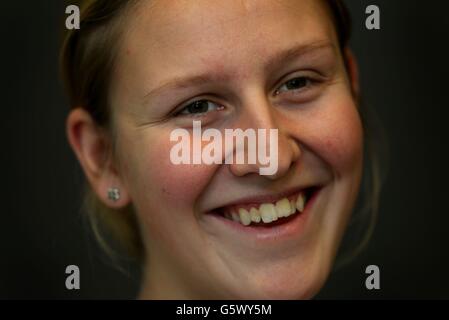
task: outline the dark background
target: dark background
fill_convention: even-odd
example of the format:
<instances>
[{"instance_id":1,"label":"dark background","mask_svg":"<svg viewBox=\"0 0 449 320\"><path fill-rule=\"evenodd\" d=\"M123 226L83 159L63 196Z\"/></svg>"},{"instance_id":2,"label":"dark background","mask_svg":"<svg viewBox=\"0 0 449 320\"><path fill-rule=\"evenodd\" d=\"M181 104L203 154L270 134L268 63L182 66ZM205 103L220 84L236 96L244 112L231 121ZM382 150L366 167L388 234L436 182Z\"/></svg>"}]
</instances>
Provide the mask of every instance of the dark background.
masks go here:
<instances>
[{"instance_id":1,"label":"dark background","mask_svg":"<svg viewBox=\"0 0 449 320\"><path fill-rule=\"evenodd\" d=\"M382 192L379 220L370 245L350 265L332 274L318 298L444 298L449 299L449 249L448 171L449 158L447 150L449 71L449 21L448 16L449 2L439 0L419 1L392 0L363 1L347 1L354 20L353 47L360 64L362 89L365 100L376 109L387 133L390 151L389 170ZM2 1L0 7L1 59L1 155L2 159L0 241L0 298L31 298L52 299L133 298L137 292L139 277L133 264L123 264L124 272L116 269L111 261L99 249L86 229L80 210L83 176L65 138L65 118L68 112L68 105L58 78L57 60L60 30L64 25L65 7L62 1ZM381 31L365 30L365 7L374 3L381 8ZM381 272L381 290L369 291L365 288L365 267L371 264L379 265ZM81 272L81 290L70 291L65 288L65 267L71 264L79 265Z\"/></svg>"}]
</instances>

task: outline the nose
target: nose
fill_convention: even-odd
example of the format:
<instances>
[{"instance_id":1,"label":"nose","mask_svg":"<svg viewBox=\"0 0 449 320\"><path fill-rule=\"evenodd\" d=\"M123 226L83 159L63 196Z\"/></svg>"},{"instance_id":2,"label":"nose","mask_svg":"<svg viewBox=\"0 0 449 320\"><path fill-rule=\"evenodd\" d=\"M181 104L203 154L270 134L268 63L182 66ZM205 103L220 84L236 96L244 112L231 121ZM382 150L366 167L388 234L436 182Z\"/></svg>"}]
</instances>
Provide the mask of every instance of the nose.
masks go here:
<instances>
[{"instance_id":1,"label":"nose","mask_svg":"<svg viewBox=\"0 0 449 320\"><path fill-rule=\"evenodd\" d=\"M256 146L252 146L248 143L234 148L234 161L230 165L230 170L232 174L239 177L254 173L262 175L273 180L278 179L286 174L292 166L297 162L301 155L301 151L299 143L293 135L283 115L273 107L266 97L255 99L254 94L250 103L242 104L241 112L238 118L238 122L235 127L244 130L254 128L257 140ZM245 153L245 161L235 161L238 153L244 151ZM250 153L256 151L255 163L249 161ZM277 136L275 135L273 130L277 130ZM267 157L263 159L264 152ZM265 139L262 138L265 134Z\"/></svg>"}]
</instances>

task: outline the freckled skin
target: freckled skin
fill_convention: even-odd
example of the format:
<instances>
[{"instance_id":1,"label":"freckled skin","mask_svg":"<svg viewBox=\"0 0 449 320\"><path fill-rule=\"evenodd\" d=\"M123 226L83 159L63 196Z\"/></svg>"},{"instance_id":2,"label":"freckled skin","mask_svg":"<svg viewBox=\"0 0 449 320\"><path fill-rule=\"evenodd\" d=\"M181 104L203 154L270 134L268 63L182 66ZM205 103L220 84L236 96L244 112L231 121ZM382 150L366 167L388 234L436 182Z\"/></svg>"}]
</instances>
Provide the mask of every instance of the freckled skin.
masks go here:
<instances>
[{"instance_id":1,"label":"freckled skin","mask_svg":"<svg viewBox=\"0 0 449 320\"><path fill-rule=\"evenodd\" d=\"M141 298L284 298L291 299L310 298L320 289L327 277L358 192L361 176L363 143L361 123L340 52L334 59L335 69L317 97L295 108L275 104L266 88L278 78L265 72L266 57L297 42L328 41L338 47L337 38L327 11L322 2L314 0L248 1L156 1L142 2L129 20L119 56L111 94L118 139L117 145L124 181L137 212L147 252ZM280 175L274 178L259 176L251 167L234 165L173 165L170 161L170 132L179 126L179 120L158 121L176 100L175 94L149 102L149 106L142 106L142 99L150 88L181 75L195 73L205 70L229 76L229 81L206 90L219 90L229 109L224 113L218 114L210 124L219 128L279 128ZM308 227L297 243L269 248L260 248L254 243L239 243L217 230L212 230L204 221L204 212L224 202L254 193L278 192L302 182L326 183ZM192 92L180 94L185 99L204 92ZM296 71L294 65L285 71Z\"/></svg>"}]
</instances>

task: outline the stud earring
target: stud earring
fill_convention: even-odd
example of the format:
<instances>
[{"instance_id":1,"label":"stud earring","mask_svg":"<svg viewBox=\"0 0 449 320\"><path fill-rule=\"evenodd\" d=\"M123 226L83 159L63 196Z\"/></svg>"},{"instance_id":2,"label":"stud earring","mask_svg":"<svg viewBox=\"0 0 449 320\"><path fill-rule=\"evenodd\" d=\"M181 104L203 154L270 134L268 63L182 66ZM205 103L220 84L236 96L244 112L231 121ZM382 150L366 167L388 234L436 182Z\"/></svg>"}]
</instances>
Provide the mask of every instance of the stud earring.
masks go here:
<instances>
[{"instance_id":1,"label":"stud earring","mask_svg":"<svg viewBox=\"0 0 449 320\"><path fill-rule=\"evenodd\" d=\"M113 201L115 202L119 200L120 198L120 193L119 189L115 187L112 187L108 189L108 198Z\"/></svg>"}]
</instances>

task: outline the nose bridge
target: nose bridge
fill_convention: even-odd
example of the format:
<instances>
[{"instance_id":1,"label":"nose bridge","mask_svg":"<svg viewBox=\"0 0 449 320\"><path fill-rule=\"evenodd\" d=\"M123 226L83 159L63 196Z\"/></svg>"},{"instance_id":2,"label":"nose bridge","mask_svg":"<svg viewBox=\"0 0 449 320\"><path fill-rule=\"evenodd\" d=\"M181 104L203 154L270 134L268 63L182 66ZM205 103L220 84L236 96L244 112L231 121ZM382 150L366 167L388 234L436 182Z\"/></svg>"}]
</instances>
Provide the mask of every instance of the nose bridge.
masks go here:
<instances>
[{"instance_id":1,"label":"nose bridge","mask_svg":"<svg viewBox=\"0 0 449 320\"><path fill-rule=\"evenodd\" d=\"M293 140L287 128L283 126L282 119L274 108L266 95L256 91L252 91L242 102L239 119L236 126L242 129L255 129L257 137L257 148L256 163L235 164L230 166L235 175L240 176L251 173L261 174L271 179L276 179L284 175L299 156L299 148ZM250 152L249 146L244 152Z\"/></svg>"},{"instance_id":2,"label":"nose bridge","mask_svg":"<svg viewBox=\"0 0 449 320\"><path fill-rule=\"evenodd\" d=\"M266 96L256 92L254 92L250 95L243 101L241 111L241 116L242 124L254 129L279 129L275 117L275 113L271 105Z\"/></svg>"}]
</instances>

